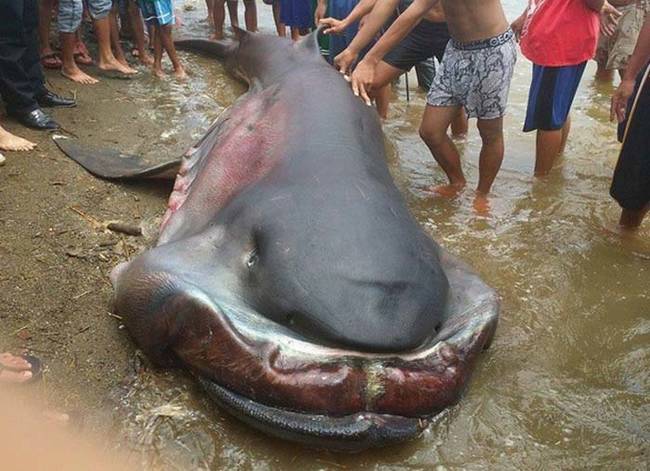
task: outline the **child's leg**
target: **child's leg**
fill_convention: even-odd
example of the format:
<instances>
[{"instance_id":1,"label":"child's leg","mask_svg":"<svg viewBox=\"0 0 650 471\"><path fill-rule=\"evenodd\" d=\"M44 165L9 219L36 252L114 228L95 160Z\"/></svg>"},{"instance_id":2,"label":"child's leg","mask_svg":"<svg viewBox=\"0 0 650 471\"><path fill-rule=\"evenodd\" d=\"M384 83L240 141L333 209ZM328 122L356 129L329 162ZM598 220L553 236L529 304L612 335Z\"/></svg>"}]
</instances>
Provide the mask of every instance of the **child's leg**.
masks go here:
<instances>
[{"instance_id":1,"label":"child's leg","mask_svg":"<svg viewBox=\"0 0 650 471\"><path fill-rule=\"evenodd\" d=\"M234 30L239 27L238 16L238 0L227 0L227 5L229 17L232 29Z\"/></svg>"},{"instance_id":2,"label":"child's leg","mask_svg":"<svg viewBox=\"0 0 650 471\"><path fill-rule=\"evenodd\" d=\"M119 39L119 29L117 20L119 7L117 2L114 2L112 6L111 11L109 15L110 27L111 31L110 38L112 50L115 58L119 63L129 68L129 66L121 46Z\"/></svg>"},{"instance_id":3,"label":"child's leg","mask_svg":"<svg viewBox=\"0 0 650 471\"><path fill-rule=\"evenodd\" d=\"M300 29L297 27L292 26L290 27L291 33L291 37L293 41L298 41L300 38Z\"/></svg>"},{"instance_id":4,"label":"child's leg","mask_svg":"<svg viewBox=\"0 0 650 471\"><path fill-rule=\"evenodd\" d=\"M52 57L53 53L50 44L50 27L52 18L53 0L41 0L39 7L39 26L38 28L39 34L40 52L41 56L49 56L54 59L52 63L58 62L59 66L61 65L61 61L57 57Z\"/></svg>"},{"instance_id":5,"label":"child's leg","mask_svg":"<svg viewBox=\"0 0 650 471\"><path fill-rule=\"evenodd\" d=\"M277 33L281 37L286 37L286 25L282 22L280 14L280 0L274 0L272 8L273 8L273 15Z\"/></svg>"},{"instance_id":6,"label":"child's leg","mask_svg":"<svg viewBox=\"0 0 650 471\"><path fill-rule=\"evenodd\" d=\"M153 29L153 39L154 55L153 72L157 77L162 78L164 75L161 62L162 60L162 54L161 31L161 25L156 24Z\"/></svg>"},{"instance_id":7,"label":"child's leg","mask_svg":"<svg viewBox=\"0 0 650 471\"><path fill-rule=\"evenodd\" d=\"M225 0L214 0L213 9L213 20L215 31L212 39L220 40L224 38L223 27L224 29L225 15Z\"/></svg>"},{"instance_id":8,"label":"child's leg","mask_svg":"<svg viewBox=\"0 0 650 471\"><path fill-rule=\"evenodd\" d=\"M135 74L137 71L119 62L113 53L111 46L112 35L111 34L111 2L107 0L89 0L88 4L91 16L93 17L95 31L98 43L99 53L98 67L103 70L108 71L117 71L124 74ZM118 39L117 46L121 52L121 47Z\"/></svg>"},{"instance_id":9,"label":"child's leg","mask_svg":"<svg viewBox=\"0 0 650 471\"><path fill-rule=\"evenodd\" d=\"M65 77L75 82L83 84L92 84L97 83L97 80L81 71L74 60L74 54L77 41L76 33L81 21L82 7L81 0L60 0L59 4L58 19L58 25L62 54L62 64L61 74Z\"/></svg>"},{"instance_id":10,"label":"child's leg","mask_svg":"<svg viewBox=\"0 0 650 471\"><path fill-rule=\"evenodd\" d=\"M186 78L186 73L179 59L173 42L172 33L172 25L161 25L159 28L160 43L161 42L171 61L174 68L174 74L177 78L182 79Z\"/></svg>"},{"instance_id":11,"label":"child's leg","mask_svg":"<svg viewBox=\"0 0 650 471\"><path fill-rule=\"evenodd\" d=\"M129 15L133 32L135 45L138 52L138 58L141 63L149 66L153 64L153 59L149 54L145 45L145 36L142 18L140 10L135 0L129 0L128 7Z\"/></svg>"},{"instance_id":12,"label":"child's leg","mask_svg":"<svg viewBox=\"0 0 650 471\"><path fill-rule=\"evenodd\" d=\"M214 25L213 13L214 1L215 0L204 0L206 1L207 13L207 20L209 24Z\"/></svg>"},{"instance_id":13,"label":"child's leg","mask_svg":"<svg viewBox=\"0 0 650 471\"><path fill-rule=\"evenodd\" d=\"M258 28L257 11L256 4L255 0L244 0L245 12L245 19L246 27L247 31L255 32Z\"/></svg>"}]
</instances>

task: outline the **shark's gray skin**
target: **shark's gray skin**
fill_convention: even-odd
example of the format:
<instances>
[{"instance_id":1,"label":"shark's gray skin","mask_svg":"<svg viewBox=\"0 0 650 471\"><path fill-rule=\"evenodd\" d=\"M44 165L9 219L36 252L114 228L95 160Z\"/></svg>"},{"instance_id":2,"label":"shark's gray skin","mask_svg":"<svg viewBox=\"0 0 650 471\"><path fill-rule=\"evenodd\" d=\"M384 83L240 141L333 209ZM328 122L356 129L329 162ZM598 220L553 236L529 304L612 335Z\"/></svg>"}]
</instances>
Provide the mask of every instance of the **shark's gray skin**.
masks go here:
<instances>
[{"instance_id":1,"label":"shark's gray skin","mask_svg":"<svg viewBox=\"0 0 650 471\"><path fill-rule=\"evenodd\" d=\"M389 173L380 124L374 111L352 95L348 83L319 56L314 34L297 45L278 37L242 33L241 42L177 41L180 48L197 50L224 59L230 70L249 84L249 91L213 124L203 139L183 157L156 246L114 270L115 310L123 317L133 339L160 366L180 364L192 371L210 396L242 420L270 434L318 447L354 451L412 438L421 432L428 420L459 399L480 352L490 343L497 324L499 302L496 293L465 265L439 248L411 216ZM61 149L96 175L111 178L155 177L173 174L173 162L151 169L132 157L101 158L109 153L91 154L73 141L58 139Z\"/></svg>"}]
</instances>

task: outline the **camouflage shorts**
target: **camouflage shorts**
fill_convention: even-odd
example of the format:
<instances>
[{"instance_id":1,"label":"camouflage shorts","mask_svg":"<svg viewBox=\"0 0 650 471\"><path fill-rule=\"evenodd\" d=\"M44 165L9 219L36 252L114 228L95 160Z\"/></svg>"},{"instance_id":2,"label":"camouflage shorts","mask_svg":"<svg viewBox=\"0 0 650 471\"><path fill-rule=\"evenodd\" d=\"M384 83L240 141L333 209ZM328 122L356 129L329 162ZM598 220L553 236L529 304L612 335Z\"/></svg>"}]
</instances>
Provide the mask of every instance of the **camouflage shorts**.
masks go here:
<instances>
[{"instance_id":1,"label":"camouflage shorts","mask_svg":"<svg viewBox=\"0 0 650 471\"><path fill-rule=\"evenodd\" d=\"M598 63L604 65L607 70L616 70L625 69L628 61L634 50L640 31L645 19L646 15L650 13L650 0L638 0L633 4L616 8L622 13L616 32L613 37L609 38L601 34L595 58Z\"/></svg>"}]
</instances>

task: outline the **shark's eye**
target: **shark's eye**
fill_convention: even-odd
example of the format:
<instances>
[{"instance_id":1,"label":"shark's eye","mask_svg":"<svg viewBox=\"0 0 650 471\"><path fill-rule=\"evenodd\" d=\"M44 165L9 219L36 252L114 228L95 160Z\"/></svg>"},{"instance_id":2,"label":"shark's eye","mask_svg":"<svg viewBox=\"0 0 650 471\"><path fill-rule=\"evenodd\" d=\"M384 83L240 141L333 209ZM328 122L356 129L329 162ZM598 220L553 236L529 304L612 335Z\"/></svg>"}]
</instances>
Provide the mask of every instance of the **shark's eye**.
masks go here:
<instances>
[{"instance_id":1,"label":"shark's eye","mask_svg":"<svg viewBox=\"0 0 650 471\"><path fill-rule=\"evenodd\" d=\"M258 263L259 259L258 252L256 248L249 253L246 263L246 264L249 269L251 269Z\"/></svg>"}]
</instances>

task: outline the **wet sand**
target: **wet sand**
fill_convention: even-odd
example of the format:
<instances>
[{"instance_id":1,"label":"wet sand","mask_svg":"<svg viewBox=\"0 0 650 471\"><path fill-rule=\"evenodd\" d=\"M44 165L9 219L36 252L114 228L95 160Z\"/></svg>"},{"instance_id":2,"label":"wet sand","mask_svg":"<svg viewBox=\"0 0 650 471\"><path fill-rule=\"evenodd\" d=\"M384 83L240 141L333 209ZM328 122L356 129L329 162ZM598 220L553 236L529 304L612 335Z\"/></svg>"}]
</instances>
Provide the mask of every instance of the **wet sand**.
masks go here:
<instances>
[{"instance_id":1,"label":"wet sand","mask_svg":"<svg viewBox=\"0 0 650 471\"><path fill-rule=\"evenodd\" d=\"M484 357L463 401L443 415L421 439L404 445L348 457L313 451L268 438L238 423L211 405L183 372L155 372L138 354L118 319L110 314L109 270L153 243L170 187L158 184L116 184L95 179L58 151L48 134L29 131L2 117L5 127L39 144L33 153L5 153L8 162L0 169L0 344L3 350L27 348L42 358L48 367L43 381L29 389L54 407L77 415L79 429L107 434L106 446L137 455L151 468L359 469L428 468L570 468L643 469L648 460L650 433L650 229L647 224L637 236L622 238L606 229L614 224L619 211L607 192L618 150L614 126L607 122L610 86L593 83L593 66L588 67L574 107L574 130L564 159L548 179L532 180L534 136L521 134L530 74L530 65L520 58L512 90L504 168L496 181L490 216L474 215L471 190L452 201L432 198L426 190L445 178L417 136L417 129L424 104L424 93L412 91L412 101L406 104L403 80L395 90L395 99L385 128L392 171L418 219L441 244L473 265L503 296L502 318L493 347ZM130 81L104 79L95 86L77 86L48 71L48 84L60 94L77 96L79 108L52 112L65 129L85 141L162 161L181 154L244 89L214 61L181 53L192 76L186 84L154 79L147 71ZM469 137L459 144L470 184L477 182L478 135L472 122ZM185 30L197 35L207 33L200 1L185 2L199 8L185 13ZM142 226L144 237L123 236L104 229L111 220ZM269 6L258 4L264 32L273 32ZM517 1L505 2L511 17L519 9Z\"/></svg>"}]
</instances>

